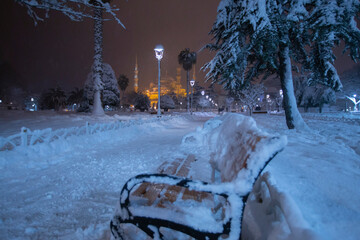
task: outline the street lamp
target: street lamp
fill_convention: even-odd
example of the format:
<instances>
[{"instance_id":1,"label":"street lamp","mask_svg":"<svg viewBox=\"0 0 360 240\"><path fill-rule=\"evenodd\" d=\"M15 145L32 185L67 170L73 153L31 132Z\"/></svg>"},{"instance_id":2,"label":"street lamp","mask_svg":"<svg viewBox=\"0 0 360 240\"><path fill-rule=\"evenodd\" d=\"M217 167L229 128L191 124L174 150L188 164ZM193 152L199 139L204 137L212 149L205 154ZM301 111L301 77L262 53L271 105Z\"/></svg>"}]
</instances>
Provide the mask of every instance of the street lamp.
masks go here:
<instances>
[{"instance_id":1,"label":"street lamp","mask_svg":"<svg viewBox=\"0 0 360 240\"><path fill-rule=\"evenodd\" d=\"M205 95L205 91L203 89L201 92L202 97L203 96Z\"/></svg>"},{"instance_id":2,"label":"street lamp","mask_svg":"<svg viewBox=\"0 0 360 240\"><path fill-rule=\"evenodd\" d=\"M160 68L160 62L163 57L163 55L164 49L162 45L157 45L154 50L155 52L156 59L158 60L158 106L157 117L161 117L160 100L160 92L161 94L160 87L160 79L161 75Z\"/></svg>"},{"instance_id":3,"label":"street lamp","mask_svg":"<svg viewBox=\"0 0 360 240\"><path fill-rule=\"evenodd\" d=\"M192 110L193 96L193 87L195 83L195 81L193 78L190 82L191 88L191 113L192 115Z\"/></svg>"}]
</instances>

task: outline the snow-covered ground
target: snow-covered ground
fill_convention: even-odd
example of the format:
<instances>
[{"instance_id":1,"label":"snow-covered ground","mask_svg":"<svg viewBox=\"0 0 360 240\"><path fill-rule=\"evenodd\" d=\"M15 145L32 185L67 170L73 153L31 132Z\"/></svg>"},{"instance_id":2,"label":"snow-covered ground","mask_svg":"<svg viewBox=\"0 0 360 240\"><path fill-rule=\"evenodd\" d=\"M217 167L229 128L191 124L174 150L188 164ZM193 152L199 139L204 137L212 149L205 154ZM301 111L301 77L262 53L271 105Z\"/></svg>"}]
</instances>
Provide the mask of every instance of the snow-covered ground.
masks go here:
<instances>
[{"instance_id":1,"label":"snow-covered ground","mask_svg":"<svg viewBox=\"0 0 360 240\"><path fill-rule=\"evenodd\" d=\"M197 114L192 117L185 114L180 114L160 121L149 121L140 125L133 125L114 131L69 137L65 140L61 140L27 147L18 147L9 151L0 151L0 235L1 239L109 239L109 222L114 212L121 188L127 179L137 174L153 172L163 161L185 155L188 149L181 145L182 137L200 127L215 114ZM346 121L349 115L331 115L304 114L305 120L313 131L301 132L286 129L284 115L274 115L260 114L253 116L259 127L270 133L286 135L288 139L288 144L284 151L275 158L266 169L276 181L277 188L290 196L298 207L309 226L323 239L358 239L360 219L360 134L359 114L351 117L355 121ZM18 133L24 125L32 130L50 127L54 129L77 126L82 126L87 122L107 122L123 120L157 118L149 114L128 114L112 113L106 117L94 119L91 115L70 113L3 111L0 115L0 136L4 137ZM203 168L197 167L199 176L211 166L203 161Z\"/></svg>"}]
</instances>

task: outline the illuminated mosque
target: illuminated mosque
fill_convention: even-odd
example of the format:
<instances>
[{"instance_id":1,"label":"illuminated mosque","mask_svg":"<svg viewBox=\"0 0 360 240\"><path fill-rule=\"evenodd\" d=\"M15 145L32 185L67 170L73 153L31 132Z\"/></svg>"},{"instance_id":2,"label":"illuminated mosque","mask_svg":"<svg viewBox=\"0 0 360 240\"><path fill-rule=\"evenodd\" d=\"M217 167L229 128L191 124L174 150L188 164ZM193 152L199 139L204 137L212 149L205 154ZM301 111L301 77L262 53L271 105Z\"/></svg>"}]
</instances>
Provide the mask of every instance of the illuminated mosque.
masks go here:
<instances>
[{"instance_id":1,"label":"illuminated mosque","mask_svg":"<svg viewBox=\"0 0 360 240\"><path fill-rule=\"evenodd\" d=\"M160 81L161 87L161 95L172 94L176 95L177 98L185 98L186 96L186 89L183 88L181 84L181 68L179 67L177 68L176 81L173 77L169 76L168 77L167 71L165 75L166 76L161 77ZM157 80L156 83L151 82L149 88L144 91L144 94L148 96L150 101L150 106L156 108L157 103L158 99L158 89ZM136 61L134 73L134 91L138 93L138 81L139 83L138 74L138 67L137 58ZM195 68L194 70L193 78L195 81Z\"/></svg>"}]
</instances>

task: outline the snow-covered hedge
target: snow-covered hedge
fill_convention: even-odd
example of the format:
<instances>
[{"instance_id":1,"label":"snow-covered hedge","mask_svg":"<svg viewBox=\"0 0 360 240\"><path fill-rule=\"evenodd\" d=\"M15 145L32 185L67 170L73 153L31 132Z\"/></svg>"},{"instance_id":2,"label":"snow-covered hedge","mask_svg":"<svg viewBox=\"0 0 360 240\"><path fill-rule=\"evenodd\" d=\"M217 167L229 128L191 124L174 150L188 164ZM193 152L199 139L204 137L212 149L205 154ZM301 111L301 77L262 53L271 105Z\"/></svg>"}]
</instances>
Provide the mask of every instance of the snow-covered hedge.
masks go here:
<instances>
[{"instance_id":1,"label":"snow-covered hedge","mask_svg":"<svg viewBox=\"0 0 360 240\"><path fill-rule=\"evenodd\" d=\"M151 118L147 119L140 119L124 121L119 121L108 123L100 123L92 124L86 123L85 126L80 127L64 128L53 130L50 128L39 130L32 130L23 126L20 133L5 138L0 136L0 151L11 150L19 146L24 147L30 146L43 143L48 144L54 141L59 140L64 140L71 136L77 136L94 134L96 133L110 131L119 129L135 125L139 125L147 123L151 123L160 120L156 118ZM161 118L162 121L168 120L172 117L166 116Z\"/></svg>"}]
</instances>

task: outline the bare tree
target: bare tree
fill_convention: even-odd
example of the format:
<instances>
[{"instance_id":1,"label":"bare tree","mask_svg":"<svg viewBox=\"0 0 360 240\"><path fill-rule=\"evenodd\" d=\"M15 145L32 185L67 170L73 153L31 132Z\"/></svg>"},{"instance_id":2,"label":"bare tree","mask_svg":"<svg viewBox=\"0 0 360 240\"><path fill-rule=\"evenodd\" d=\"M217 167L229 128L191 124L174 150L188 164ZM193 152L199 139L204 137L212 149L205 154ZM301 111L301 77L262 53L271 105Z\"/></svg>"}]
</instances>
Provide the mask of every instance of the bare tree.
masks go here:
<instances>
[{"instance_id":1,"label":"bare tree","mask_svg":"<svg viewBox=\"0 0 360 240\"><path fill-rule=\"evenodd\" d=\"M250 116L252 115L253 108L256 106L259 97L264 94L265 86L264 88L263 84L250 84L248 87L241 90L237 92L237 94L242 103L248 107Z\"/></svg>"}]
</instances>

